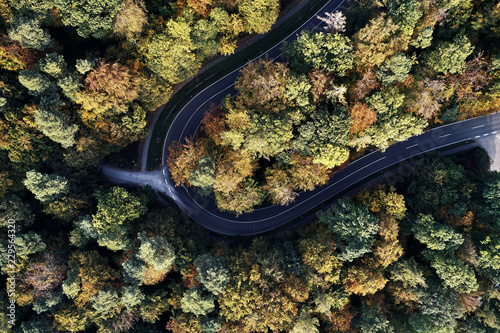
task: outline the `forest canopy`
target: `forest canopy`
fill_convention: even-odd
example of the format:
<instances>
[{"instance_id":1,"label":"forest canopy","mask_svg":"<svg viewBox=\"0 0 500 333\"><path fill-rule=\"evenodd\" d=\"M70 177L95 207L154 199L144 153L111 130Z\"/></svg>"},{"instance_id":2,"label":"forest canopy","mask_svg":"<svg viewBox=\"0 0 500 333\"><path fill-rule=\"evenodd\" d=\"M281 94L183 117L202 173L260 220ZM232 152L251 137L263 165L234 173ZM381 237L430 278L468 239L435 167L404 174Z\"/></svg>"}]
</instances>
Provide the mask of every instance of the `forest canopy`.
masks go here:
<instances>
[{"instance_id":1,"label":"forest canopy","mask_svg":"<svg viewBox=\"0 0 500 333\"><path fill-rule=\"evenodd\" d=\"M118 186L107 181L98 167L103 160L131 168L136 166L129 154L147 134L148 115L168 99L173 88L218 54L230 54L244 35L268 31L286 1L268 0L45 0L0 0L0 317L0 331L10 333L57 332L98 332L249 333L282 332L303 333L340 332L491 333L500 331L500 173L489 171L489 157L481 148L448 157L437 154L414 159L406 174L396 174L353 195L332 201L309 222L297 228L252 238L215 236L172 205L164 207L151 187ZM498 47L500 11L499 1L445 0L353 0L345 13L324 14L322 32L305 31L283 49L287 62L260 61L245 67L235 85L240 93L209 109L196 136L172 145L168 165L176 183L197 187L201 194L215 197L220 209L241 214L264 202L288 205L300 194L328 182L331 173L370 149L383 149L429 127L498 111L500 55ZM15 326L9 323L11 306L15 305Z\"/></svg>"},{"instance_id":2,"label":"forest canopy","mask_svg":"<svg viewBox=\"0 0 500 333\"><path fill-rule=\"evenodd\" d=\"M500 6L493 1L484 1L479 4L468 1L434 1L393 0L387 1L361 1L351 5L345 16L339 11L321 18L327 24L322 31L302 31L293 42L285 43L282 49L286 63L262 59L243 68L235 84L237 95L225 97L221 105L207 110L200 131L193 137L171 144L168 163L175 185L195 186L201 194L213 197L219 209L239 215L250 211L262 204L289 205L303 191L308 191L327 183L332 174L354 158L374 149L386 150L389 145L421 133L429 127L499 111L498 98L499 78L498 65L500 54L496 43L486 42L499 39L498 30L494 28Z\"/></svg>"}]
</instances>

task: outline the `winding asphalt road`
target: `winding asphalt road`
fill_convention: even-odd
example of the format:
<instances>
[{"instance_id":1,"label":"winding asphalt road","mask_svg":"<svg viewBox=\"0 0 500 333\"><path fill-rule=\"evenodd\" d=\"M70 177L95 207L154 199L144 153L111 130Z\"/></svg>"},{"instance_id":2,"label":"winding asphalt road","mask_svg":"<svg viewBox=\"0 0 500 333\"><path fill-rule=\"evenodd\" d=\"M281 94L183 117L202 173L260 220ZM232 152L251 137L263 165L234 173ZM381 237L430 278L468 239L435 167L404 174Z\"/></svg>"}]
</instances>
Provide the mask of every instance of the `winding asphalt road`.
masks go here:
<instances>
[{"instance_id":1,"label":"winding asphalt road","mask_svg":"<svg viewBox=\"0 0 500 333\"><path fill-rule=\"evenodd\" d=\"M241 67L211 85L198 94L180 111L171 125L164 142L162 172L156 172L153 177L161 177L163 181L163 191L185 212L193 219L214 232L227 235L253 235L273 230L294 219L299 218L352 185L390 166L418 155L463 141L500 133L500 115L496 114L443 126L389 147L385 152L375 151L351 163L341 171L335 173L328 184L309 192L302 192L290 206L270 206L236 217L232 214L219 212L212 198L200 196L194 188L174 187L166 163L169 145L175 140L180 141L195 134L205 111L211 103L219 104L226 95L235 95L234 83ZM304 29L319 30L323 24L316 15L285 39L289 42L296 38L296 34ZM333 12L346 1L332 0L317 13ZM281 55L281 43L264 53L271 59L279 59Z\"/></svg>"}]
</instances>

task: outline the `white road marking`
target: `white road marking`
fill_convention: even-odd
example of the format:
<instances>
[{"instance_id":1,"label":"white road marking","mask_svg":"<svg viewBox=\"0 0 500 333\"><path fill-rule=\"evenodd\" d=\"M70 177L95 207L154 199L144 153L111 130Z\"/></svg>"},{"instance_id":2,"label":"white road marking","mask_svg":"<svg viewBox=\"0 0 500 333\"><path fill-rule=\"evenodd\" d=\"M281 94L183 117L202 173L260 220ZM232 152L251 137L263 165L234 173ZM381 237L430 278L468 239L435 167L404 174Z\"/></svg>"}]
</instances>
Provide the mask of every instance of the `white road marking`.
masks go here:
<instances>
[{"instance_id":1,"label":"white road marking","mask_svg":"<svg viewBox=\"0 0 500 333\"><path fill-rule=\"evenodd\" d=\"M483 136L488 136L488 134L484 134Z\"/></svg>"},{"instance_id":2,"label":"white road marking","mask_svg":"<svg viewBox=\"0 0 500 333\"><path fill-rule=\"evenodd\" d=\"M482 124L484 125L480 125L478 126L472 127L472 129L481 128L479 127L483 127L486 125Z\"/></svg>"},{"instance_id":3,"label":"white road marking","mask_svg":"<svg viewBox=\"0 0 500 333\"><path fill-rule=\"evenodd\" d=\"M444 135L443 135L438 138L441 138L446 137L451 135L451 133L449 133Z\"/></svg>"},{"instance_id":4,"label":"white road marking","mask_svg":"<svg viewBox=\"0 0 500 333\"><path fill-rule=\"evenodd\" d=\"M163 168L162 172L163 170L163 175L165 175L165 170Z\"/></svg>"},{"instance_id":5,"label":"white road marking","mask_svg":"<svg viewBox=\"0 0 500 333\"><path fill-rule=\"evenodd\" d=\"M497 134L497 131L495 131L490 134Z\"/></svg>"},{"instance_id":6,"label":"white road marking","mask_svg":"<svg viewBox=\"0 0 500 333\"><path fill-rule=\"evenodd\" d=\"M418 144L415 144L413 145L405 148L408 149L418 146Z\"/></svg>"},{"instance_id":7,"label":"white road marking","mask_svg":"<svg viewBox=\"0 0 500 333\"><path fill-rule=\"evenodd\" d=\"M480 136L475 136L475 138L480 138Z\"/></svg>"},{"instance_id":8,"label":"white road marking","mask_svg":"<svg viewBox=\"0 0 500 333\"><path fill-rule=\"evenodd\" d=\"M378 162L386 158L385 157L385 156L381 158L361 168L350 174L351 175L364 169L365 168L366 168L372 165L373 164ZM345 178L347 178L346 176Z\"/></svg>"}]
</instances>

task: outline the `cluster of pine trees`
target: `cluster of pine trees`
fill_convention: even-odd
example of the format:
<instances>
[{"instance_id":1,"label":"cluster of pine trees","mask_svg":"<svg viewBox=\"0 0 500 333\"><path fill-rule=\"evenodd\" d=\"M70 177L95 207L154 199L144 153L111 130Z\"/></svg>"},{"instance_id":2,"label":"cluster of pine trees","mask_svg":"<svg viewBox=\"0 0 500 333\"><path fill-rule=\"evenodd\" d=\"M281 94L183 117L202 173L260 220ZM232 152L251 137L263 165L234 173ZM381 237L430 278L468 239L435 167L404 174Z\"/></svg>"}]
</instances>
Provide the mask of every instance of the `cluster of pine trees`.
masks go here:
<instances>
[{"instance_id":1,"label":"cluster of pine trees","mask_svg":"<svg viewBox=\"0 0 500 333\"><path fill-rule=\"evenodd\" d=\"M294 42L283 45L283 55L289 61L285 64L262 60L245 67L235 85L239 94L225 99L220 107L208 110L200 132L180 143L176 142L171 146L168 162L173 180L179 185L196 186L202 195L213 195L220 210L239 214L251 211L266 200L272 204L289 205L299 193L327 183L331 173L355 157L372 148L384 150L391 144L421 133L428 127L500 111L500 51L498 47L500 6L496 1L412 0L387 0L383 1L357 1L352 3L344 16L338 12L324 16L326 32L303 31Z\"/></svg>"}]
</instances>

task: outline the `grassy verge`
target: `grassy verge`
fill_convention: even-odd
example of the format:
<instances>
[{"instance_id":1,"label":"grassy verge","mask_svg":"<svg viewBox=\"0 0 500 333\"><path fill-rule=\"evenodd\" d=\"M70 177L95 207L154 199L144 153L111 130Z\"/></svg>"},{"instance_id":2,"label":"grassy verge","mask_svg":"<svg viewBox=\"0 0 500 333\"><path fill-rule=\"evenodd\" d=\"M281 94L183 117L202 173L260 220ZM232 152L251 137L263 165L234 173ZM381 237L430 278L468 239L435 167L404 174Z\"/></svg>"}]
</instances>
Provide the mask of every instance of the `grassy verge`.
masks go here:
<instances>
[{"instance_id":1,"label":"grassy verge","mask_svg":"<svg viewBox=\"0 0 500 333\"><path fill-rule=\"evenodd\" d=\"M147 170L153 170L160 166L161 162L164 138L172 122L176 115L182 108L186 104L197 94L210 84L230 73L244 64L262 54L260 50L268 50L286 37L316 13L329 0L310 0L304 7L276 28L259 40L221 62L194 78L176 93L168 102L160 115L153 131L151 141L149 146L147 164Z\"/></svg>"}]
</instances>

